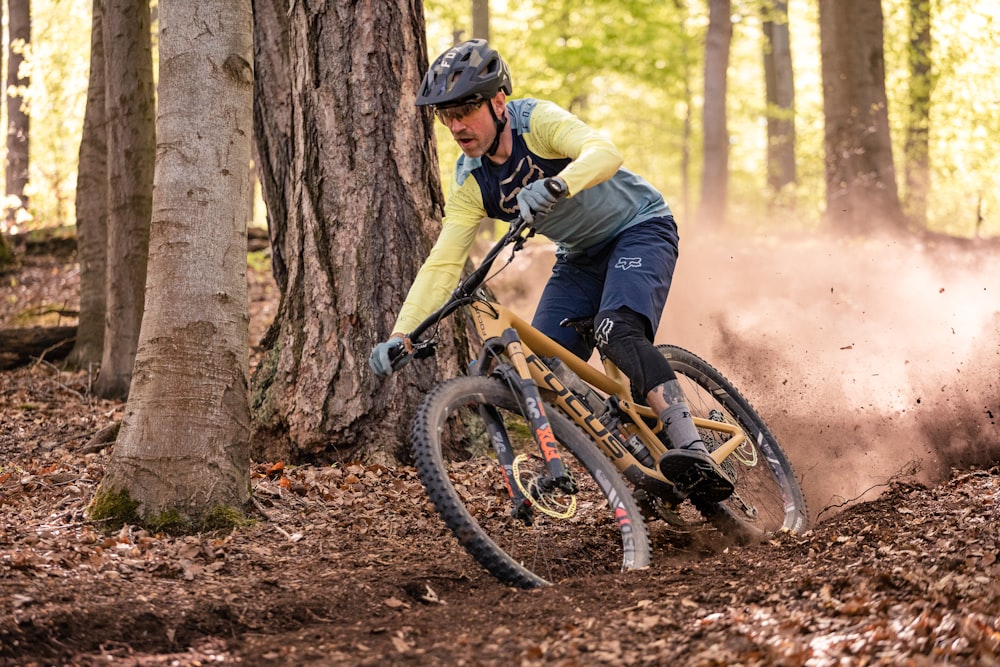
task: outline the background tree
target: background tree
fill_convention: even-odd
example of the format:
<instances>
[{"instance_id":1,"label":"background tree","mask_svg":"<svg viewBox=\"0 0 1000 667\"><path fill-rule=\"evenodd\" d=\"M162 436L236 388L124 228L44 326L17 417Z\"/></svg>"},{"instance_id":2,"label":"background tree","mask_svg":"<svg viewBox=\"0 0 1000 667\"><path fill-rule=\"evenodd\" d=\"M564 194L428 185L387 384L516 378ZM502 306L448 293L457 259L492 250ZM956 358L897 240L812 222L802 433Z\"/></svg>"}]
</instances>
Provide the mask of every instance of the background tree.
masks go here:
<instances>
[{"instance_id":1,"label":"background tree","mask_svg":"<svg viewBox=\"0 0 1000 667\"><path fill-rule=\"evenodd\" d=\"M13 252L4 234L0 231L0 272L6 267L15 263ZM3 5L2 0L0 0L0 27L3 23ZM3 80L3 75L2 63L0 63L0 80ZM2 108L2 100L3 96L0 96L0 108Z\"/></svg>"},{"instance_id":2,"label":"background tree","mask_svg":"<svg viewBox=\"0 0 1000 667\"><path fill-rule=\"evenodd\" d=\"M144 304L156 139L155 134L155 108L150 27L150 12L148 0L106 0L104 16L104 29L107 141L108 154L107 291L104 343L100 372L94 391L103 398L124 398L128 392L135 356Z\"/></svg>"},{"instance_id":3,"label":"background tree","mask_svg":"<svg viewBox=\"0 0 1000 667\"><path fill-rule=\"evenodd\" d=\"M246 209L253 192L246 176L251 157L252 107L252 16L249 0L200 0L194 21L192 4L176 0L161 0L159 7L159 82L158 145L146 308L128 404L111 460L91 508L94 514L131 507L148 523L199 528L225 517L220 508L241 509L249 499L248 308L246 274Z\"/></svg>"},{"instance_id":4,"label":"background tree","mask_svg":"<svg viewBox=\"0 0 1000 667\"><path fill-rule=\"evenodd\" d=\"M30 80L26 59L31 43L31 17L30 0L8 0L8 32L7 107L8 114L6 176L6 194L8 198L6 215L9 220L15 219L17 209L27 208L25 189L29 179L29 150L30 120L26 98Z\"/></svg>"},{"instance_id":5,"label":"background tree","mask_svg":"<svg viewBox=\"0 0 1000 667\"><path fill-rule=\"evenodd\" d=\"M915 226L925 229L927 222L927 205L930 183L929 146L931 93L933 85L931 65L932 61L932 38L931 33L932 13L930 0L909 0L909 34L908 55L909 77L908 85L909 99L906 123L906 136L904 150L905 211Z\"/></svg>"},{"instance_id":6,"label":"background tree","mask_svg":"<svg viewBox=\"0 0 1000 667\"><path fill-rule=\"evenodd\" d=\"M825 126L826 216L828 224L837 231L852 234L871 232L876 225L900 226L902 218L896 183L886 98L882 9L879 0L819 0L819 13Z\"/></svg>"},{"instance_id":7,"label":"background tree","mask_svg":"<svg viewBox=\"0 0 1000 667\"><path fill-rule=\"evenodd\" d=\"M763 16L765 86L767 105L767 168L768 184L775 193L796 182L795 141L794 75L792 66L791 43L788 16L788 2L783 0L765 0L762 8Z\"/></svg>"},{"instance_id":8,"label":"background tree","mask_svg":"<svg viewBox=\"0 0 1000 667\"><path fill-rule=\"evenodd\" d=\"M416 90L428 63L422 4L400 1L386 5L345 4L334 13L321 4L295 3L289 6L255 0L255 122L261 178L281 299L275 321L262 342L266 355L255 372L252 400L259 426L254 438L259 457L271 460L335 447L370 457L387 448L392 455L405 441L413 406L434 381L433 372L403 372L383 384L374 377L366 364L371 347L390 333L398 309L439 228L442 199L436 155L432 144L432 115L414 106Z\"/></svg>"},{"instance_id":9,"label":"background tree","mask_svg":"<svg viewBox=\"0 0 1000 667\"><path fill-rule=\"evenodd\" d=\"M726 100L730 45L732 35L731 0L708 0L709 12L709 25L705 43L703 129L703 165L698 220L704 226L710 228L722 226L725 221L728 187L729 133L727 126Z\"/></svg>"},{"instance_id":10,"label":"background tree","mask_svg":"<svg viewBox=\"0 0 1000 667\"><path fill-rule=\"evenodd\" d=\"M106 118L104 38L103 29L103 0L93 0L89 84L79 152L79 163L75 204L77 233L78 260L80 264L80 313L76 341L68 359L70 366L85 368L91 364L99 364L102 358L105 322L107 257L108 153Z\"/></svg>"},{"instance_id":11,"label":"background tree","mask_svg":"<svg viewBox=\"0 0 1000 667\"><path fill-rule=\"evenodd\" d=\"M489 0L472 0L472 36L490 41L490 17Z\"/></svg>"}]
</instances>

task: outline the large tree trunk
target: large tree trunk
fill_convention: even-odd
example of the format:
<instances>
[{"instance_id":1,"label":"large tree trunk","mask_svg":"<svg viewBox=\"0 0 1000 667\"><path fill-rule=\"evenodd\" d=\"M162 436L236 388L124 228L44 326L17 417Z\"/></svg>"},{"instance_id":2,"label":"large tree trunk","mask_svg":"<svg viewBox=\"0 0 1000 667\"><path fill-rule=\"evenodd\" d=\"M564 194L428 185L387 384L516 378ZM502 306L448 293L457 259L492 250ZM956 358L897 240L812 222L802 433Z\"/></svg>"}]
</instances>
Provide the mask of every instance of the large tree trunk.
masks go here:
<instances>
[{"instance_id":1,"label":"large tree trunk","mask_svg":"<svg viewBox=\"0 0 1000 667\"><path fill-rule=\"evenodd\" d=\"M794 80L790 47L790 35L788 19L788 2L783 0L765 3L763 27L764 37L764 62L767 109L767 166L768 184L776 194L786 186L796 182L794 103Z\"/></svg>"},{"instance_id":2,"label":"large tree trunk","mask_svg":"<svg viewBox=\"0 0 1000 667\"><path fill-rule=\"evenodd\" d=\"M185 527L201 527L222 508L242 508L249 500L248 308L246 274L246 210L253 191L246 172L251 159L252 107L252 19L250 0L200 0L195 21L191 4L174 0L161 0L159 8L159 89L158 140L146 304L128 404L110 462L96 498L99 507L101 494L119 495L125 491L144 520L155 525L172 516Z\"/></svg>"},{"instance_id":3,"label":"large tree trunk","mask_svg":"<svg viewBox=\"0 0 1000 667\"><path fill-rule=\"evenodd\" d=\"M436 156L432 142L432 116L414 107L415 93L427 64L422 5L410 2L309 4L255 0L256 126L261 178L272 236L275 275L282 294L276 319L263 343L267 354L255 373L252 398L257 424L253 453L259 458L295 458L333 448L338 456L381 457L399 454L405 442L414 404L436 378L426 365L418 373L409 368L383 384L372 375L366 361L373 345L389 334L397 311L440 226L442 201Z\"/></svg>"},{"instance_id":4,"label":"large tree trunk","mask_svg":"<svg viewBox=\"0 0 1000 667\"><path fill-rule=\"evenodd\" d=\"M933 86L932 67L932 41L931 34L932 12L930 0L909 0L910 27L909 32L909 105L906 130L905 153L905 210L913 225L922 229L927 227L927 205L930 183L930 169L929 146L931 95Z\"/></svg>"},{"instance_id":5,"label":"large tree trunk","mask_svg":"<svg viewBox=\"0 0 1000 667\"><path fill-rule=\"evenodd\" d=\"M20 201L19 208L27 208L25 189L29 176L29 138L30 118L27 112L25 97L31 79L23 67L25 60L24 56L31 43L31 23L30 0L8 0L8 30L9 40L7 82L8 119L6 173L6 195L17 197ZM18 206L8 205L6 216L11 220L16 214Z\"/></svg>"},{"instance_id":6,"label":"large tree trunk","mask_svg":"<svg viewBox=\"0 0 1000 667\"><path fill-rule=\"evenodd\" d=\"M703 120L703 141L704 149L701 192L698 219L702 226L710 229L724 226L728 191L728 172L729 138L726 119L727 72L732 31L730 0L709 0L709 22L705 48L705 70Z\"/></svg>"},{"instance_id":7,"label":"large tree trunk","mask_svg":"<svg viewBox=\"0 0 1000 667\"><path fill-rule=\"evenodd\" d=\"M881 225L901 226L902 216L895 177L886 99L883 36L883 18L880 0L820 0L819 9L825 124L825 141L826 219L833 230L849 234L869 233Z\"/></svg>"},{"instance_id":8,"label":"large tree trunk","mask_svg":"<svg viewBox=\"0 0 1000 667\"><path fill-rule=\"evenodd\" d=\"M94 392L103 398L123 398L127 396L135 356L143 310L156 142L155 133L155 103L153 87L149 0L107 0L104 16L104 40L106 64L106 84L109 199L107 228L108 244L106 323L101 369Z\"/></svg>"},{"instance_id":9,"label":"large tree trunk","mask_svg":"<svg viewBox=\"0 0 1000 667\"><path fill-rule=\"evenodd\" d=\"M80 270L80 307L79 326L75 345L68 359L70 365L79 368L100 363L103 351L106 299L108 175L107 133L105 103L105 67L103 29L103 0L93 0L89 85L79 153L79 162L75 203L78 251Z\"/></svg>"}]
</instances>

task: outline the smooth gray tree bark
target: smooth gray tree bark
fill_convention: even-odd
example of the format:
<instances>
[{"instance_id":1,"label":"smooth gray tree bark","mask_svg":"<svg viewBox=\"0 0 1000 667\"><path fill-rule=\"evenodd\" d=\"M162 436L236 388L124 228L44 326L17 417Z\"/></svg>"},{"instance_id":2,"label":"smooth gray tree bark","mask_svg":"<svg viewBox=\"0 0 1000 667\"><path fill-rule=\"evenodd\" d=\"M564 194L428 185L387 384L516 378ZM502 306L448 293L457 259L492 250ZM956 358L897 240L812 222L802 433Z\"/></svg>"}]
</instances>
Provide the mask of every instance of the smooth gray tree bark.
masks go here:
<instances>
[{"instance_id":1,"label":"smooth gray tree bark","mask_svg":"<svg viewBox=\"0 0 1000 667\"><path fill-rule=\"evenodd\" d=\"M158 137L145 311L125 414L99 494L128 495L145 522L195 528L218 521L221 510L242 510L249 499L249 450L250 416L248 394L247 207L253 192L247 174L251 158L253 91L252 18L250 0L201 0L197 3L161 0L159 7L159 69L157 133Z\"/></svg>"},{"instance_id":2,"label":"smooth gray tree bark","mask_svg":"<svg viewBox=\"0 0 1000 667\"><path fill-rule=\"evenodd\" d=\"M107 139L105 85L105 66L103 32L103 0L94 0L92 4L92 22L90 68L87 98L80 146L75 204L78 252L80 267L80 309L78 333L67 363L74 367L86 368L100 364L102 358L105 325L107 273L108 144Z\"/></svg>"},{"instance_id":3,"label":"smooth gray tree bark","mask_svg":"<svg viewBox=\"0 0 1000 667\"><path fill-rule=\"evenodd\" d=\"M129 388L143 310L150 223L156 141L155 130L155 104L150 27L150 11L148 0L105 0L104 27L107 141L108 154L107 291L104 342L100 373L93 389L102 398L126 398Z\"/></svg>"}]
</instances>

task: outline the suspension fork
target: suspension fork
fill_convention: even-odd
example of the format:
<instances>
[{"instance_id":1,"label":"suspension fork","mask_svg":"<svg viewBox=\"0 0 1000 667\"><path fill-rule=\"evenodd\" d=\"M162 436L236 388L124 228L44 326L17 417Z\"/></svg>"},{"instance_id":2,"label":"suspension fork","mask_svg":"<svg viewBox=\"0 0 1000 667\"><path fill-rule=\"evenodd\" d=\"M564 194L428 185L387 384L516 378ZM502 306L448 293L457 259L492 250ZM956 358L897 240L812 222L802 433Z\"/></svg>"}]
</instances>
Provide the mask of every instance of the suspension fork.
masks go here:
<instances>
[{"instance_id":1,"label":"suspension fork","mask_svg":"<svg viewBox=\"0 0 1000 667\"><path fill-rule=\"evenodd\" d=\"M478 364L481 373L485 365L486 352L496 355L502 348L511 364L499 367L498 372L513 390L521 405L523 415L529 423L533 437L545 462L548 477L543 482L543 492L555 486L568 493L577 493L576 482L568 472L556 446L556 440L537 386L533 380L519 336L513 328L506 328L498 340L488 341ZM496 409L484 408L481 412L490 434L496 452L503 469L506 482L515 501L515 510L523 496L513 482L513 453L508 437Z\"/></svg>"},{"instance_id":2,"label":"suspension fork","mask_svg":"<svg viewBox=\"0 0 1000 667\"><path fill-rule=\"evenodd\" d=\"M522 492L520 488L514 481L514 456L509 437L498 411L494 406L480 404L479 413L486 426L490 441L495 452L500 466L505 485L512 499L513 504L511 515L528 525L532 523L530 506L532 502Z\"/></svg>"}]
</instances>

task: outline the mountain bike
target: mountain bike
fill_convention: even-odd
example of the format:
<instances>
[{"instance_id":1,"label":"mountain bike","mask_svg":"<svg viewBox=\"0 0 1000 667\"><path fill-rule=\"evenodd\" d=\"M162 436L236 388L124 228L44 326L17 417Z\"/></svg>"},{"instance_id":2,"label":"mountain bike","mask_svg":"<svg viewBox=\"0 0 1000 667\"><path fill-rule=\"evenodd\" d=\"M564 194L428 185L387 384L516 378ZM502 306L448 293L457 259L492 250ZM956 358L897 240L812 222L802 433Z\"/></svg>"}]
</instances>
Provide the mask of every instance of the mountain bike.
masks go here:
<instances>
[{"instance_id":1,"label":"mountain bike","mask_svg":"<svg viewBox=\"0 0 1000 667\"><path fill-rule=\"evenodd\" d=\"M408 334L413 359L434 355L440 321L467 305L483 344L467 375L443 381L428 394L417 409L412 428L412 454L420 478L434 506L459 543L493 576L512 587L533 588L567 579L644 568L651 562L651 546L646 519L659 519L674 527L691 525L690 515L741 544L781 531L800 532L809 524L805 500L786 454L753 407L719 371L690 351L671 345L657 346L680 379L697 428L713 456L735 483L735 492L724 502L710 502L688 497L658 470L656 463L669 446L661 423L652 409L633 399L627 377L607 358L602 358L603 372L576 356L487 295L482 289L499 254L511 247L508 265L535 231L519 217L487 253L480 264L457 287L445 304ZM586 337L594 335L592 321L563 322Z\"/></svg>"}]
</instances>

